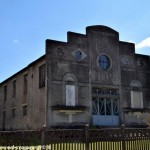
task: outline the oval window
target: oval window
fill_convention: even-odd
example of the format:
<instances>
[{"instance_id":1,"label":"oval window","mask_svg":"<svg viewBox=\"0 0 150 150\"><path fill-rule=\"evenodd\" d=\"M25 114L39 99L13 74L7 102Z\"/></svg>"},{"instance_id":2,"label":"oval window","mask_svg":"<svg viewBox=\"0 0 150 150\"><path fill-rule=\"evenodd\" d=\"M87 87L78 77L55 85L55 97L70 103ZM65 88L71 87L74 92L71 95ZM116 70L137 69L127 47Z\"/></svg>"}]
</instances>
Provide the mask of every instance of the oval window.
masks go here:
<instances>
[{"instance_id":1,"label":"oval window","mask_svg":"<svg viewBox=\"0 0 150 150\"><path fill-rule=\"evenodd\" d=\"M75 56L77 60L81 60L82 56L82 52L78 50L75 52Z\"/></svg>"},{"instance_id":2,"label":"oval window","mask_svg":"<svg viewBox=\"0 0 150 150\"><path fill-rule=\"evenodd\" d=\"M103 54L104 55L100 55L98 61L99 67L104 70L105 70L109 69L110 65L110 61L109 57Z\"/></svg>"}]
</instances>

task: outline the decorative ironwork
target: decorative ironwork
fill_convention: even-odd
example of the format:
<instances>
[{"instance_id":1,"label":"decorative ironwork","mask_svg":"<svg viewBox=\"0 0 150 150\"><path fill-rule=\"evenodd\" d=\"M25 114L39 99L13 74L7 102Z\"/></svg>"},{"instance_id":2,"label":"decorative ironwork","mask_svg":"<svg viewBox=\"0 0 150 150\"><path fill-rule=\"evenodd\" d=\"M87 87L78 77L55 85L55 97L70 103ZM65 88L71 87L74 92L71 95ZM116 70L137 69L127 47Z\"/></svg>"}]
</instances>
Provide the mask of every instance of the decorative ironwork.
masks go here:
<instances>
[{"instance_id":1,"label":"decorative ironwork","mask_svg":"<svg viewBox=\"0 0 150 150\"><path fill-rule=\"evenodd\" d=\"M52 150L58 150L56 149L63 150L99 150L97 149L104 150L131 150L135 149L142 150L149 150L150 148L150 129L148 128L141 129L129 128L124 128L124 125L120 128L98 129L90 129L86 126L85 128L81 129L57 129L45 130L45 127L43 130L37 131L1 131L0 134L0 149L3 145L3 147L8 146L29 146L40 145L41 149L47 147ZM40 144L45 144L44 146Z\"/></svg>"},{"instance_id":2,"label":"decorative ironwork","mask_svg":"<svg viewBox=\"0 0 150 150\"><path fill-rule=\"evenodd\" d=\"M102 98L97 97L93 98L93 115L118 115L118 101L117 99L107 98Z\"/></svg>"},{"instance_id":3,"label":"decorative ironwork","mask_svg":"<svg viewBox=\"0 0 150 150\"><path fill-rule=\"evenodd\" d=\"M111 95L118 96L119 94L118 89L106 88L92 88L92 94L103 95Z\"/></svg>"},{"instance_id":4,"label":"decorative ironwork","mask_svg":"<svg viewBox=\"0 0 150 150\"><path fill-rule=\"evenodd\" d=\"M84 137L84 130L82 129L64 129L58 130L60 129L56 129L54 130L50 130L46 132L46 142L47 144L52 143L60 142L62 143L66 142L65 143L77 142L76 143L80 142L80 143L84 142L82 143L86 142L84 140L85 135Z\"/></svg>"}]
</instances>

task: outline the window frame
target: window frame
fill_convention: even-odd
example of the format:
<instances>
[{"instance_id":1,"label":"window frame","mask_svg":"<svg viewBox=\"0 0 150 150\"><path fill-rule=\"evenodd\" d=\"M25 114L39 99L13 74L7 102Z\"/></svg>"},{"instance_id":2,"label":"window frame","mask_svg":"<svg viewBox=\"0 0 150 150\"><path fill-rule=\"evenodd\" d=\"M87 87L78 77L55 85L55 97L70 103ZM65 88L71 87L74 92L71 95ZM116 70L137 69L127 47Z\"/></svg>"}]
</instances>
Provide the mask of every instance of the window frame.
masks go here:
<instances>
[{"instance_id":1,"label":"window frame","mask_svg":"<svg viewBox=\"0 0 150 150\"><path fill-rule=\"evenodd\" d=\"M100 54L97 61L99 68L100 68L104 71L106 71L110 69L111 65L111 60L109 56L103 53L101 54Z\"/></svg>"},{"instance_id":2,"label":"window frame","mask_svg":"<svg viewBox=\"0 0 150 150\"><path fill-rule=\"evenodd\" d=\"M75 53L75 57L77 60L81 60L82 58L82 52L79 50L78 49Z\"/></svg>"},{"instance_id":3,"label":"window frame","mask_svg":"<svg viewBox=\"0 0 150 150\"><path fill-rule=\"evenodd\" d=\"M75 101L73 103L75 104L71 106L74 107L78 105L78 81L76 77L77 76L72 75L74 74L68 73L64 75L63 78L63 104L66 106L70 106L68 105L67 104L66 91L67 93L66 89L67 91L66 87L69 86L74 86L74 97Z\"/></svg>"},{"instance_id":4,"label":"window frame","mask_svg":"<svg viewBox=\"0 0 150 150\"><path fill-rule=\"evenodd\" d=\"M66 87L66 106L75 106L76 104L75 100L76 102L76 88L74 83L70 82L71 83L67 82ZM69 92L69 91L73 94L70 96L68 95L70 95ZM69 89L70 89L72 90L70 91Z\"/></svg>"}]
</instances>

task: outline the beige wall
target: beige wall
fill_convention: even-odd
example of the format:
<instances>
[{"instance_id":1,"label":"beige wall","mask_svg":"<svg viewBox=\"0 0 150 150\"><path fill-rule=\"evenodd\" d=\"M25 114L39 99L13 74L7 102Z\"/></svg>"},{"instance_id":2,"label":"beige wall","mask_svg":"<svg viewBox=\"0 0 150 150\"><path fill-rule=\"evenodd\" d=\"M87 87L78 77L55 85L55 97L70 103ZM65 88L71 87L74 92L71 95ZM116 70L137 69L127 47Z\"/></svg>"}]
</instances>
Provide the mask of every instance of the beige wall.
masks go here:
<instances>
[{"instance_id":1,"label":"beige wall","mask_svg":"<svg viewBox=\"0 0 150 150\"><path fill-rule=\"evenodd\" d=\"M9 79L1 85L0 89L1 93L0 99L1 103L1 113L3 113L3 111L6 111L5 127L7 130L16 129L37 129L42 128L42 127L45 123L45 94L45 87L39 88L39 66L45 64L45 58L43 59L38 61L33 64L25 69L21 71L14 76ZM28 84L27 89L27 94L24 94L24 75L27 74L27 80ZM12 97L13 91L13 81L16 80L16 97L14 98ZM5 103L4 101L4 95L3 90L5 85L7 85L7 99ZM27 105L27 115L23 117L23 106L24 106ZM12 109L14 109L15 107L15 116L13 119L12 114ZM2 114L1 116L1 126L0 126L2 129L3 119Z\"/></svg>"}]
</instances>

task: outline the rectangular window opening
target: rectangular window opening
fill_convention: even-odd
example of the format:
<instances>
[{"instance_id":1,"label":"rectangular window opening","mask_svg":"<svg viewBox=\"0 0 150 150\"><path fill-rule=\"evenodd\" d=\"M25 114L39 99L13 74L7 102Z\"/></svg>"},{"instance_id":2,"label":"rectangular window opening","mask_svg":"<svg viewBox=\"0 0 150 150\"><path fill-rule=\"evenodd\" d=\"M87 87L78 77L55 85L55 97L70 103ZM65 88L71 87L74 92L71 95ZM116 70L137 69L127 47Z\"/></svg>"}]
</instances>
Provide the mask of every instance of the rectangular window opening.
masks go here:
<instances>
[{"instance_id":1,"label":"rectangular window opening","mask_svg":"<svg viewBox=\"0 0 150 150\"><path fill-rule=\"evenodd\" d=\"M8 100L7 99L7 86L4 86L4 101Z\"/></svg>"},{"instance_id":2,"label":"rectangular window opening","mask_svg":"<svg viewBox=\"0 0 150 150\"><path fill-rule=\"evenodd\" d=\"M131 108L143 108L143 93L140 91L131 91Z\"/></svg>"},{"instance_id":3,"label":"rectangular window opening","mask_svg":"<svg viewBox=\"0 0 150 150\"><path fill-rule=\"evenodd\" d=\"M14 80L13 83L13 98L17 97L16 96L16 80Z\"/></svg>"},{"instance_id":4,"label":"rectangular window opening","mask_svg":"<svg viewBox=\"0 0 150 150\"><path fill-rule=\"evenodd\" d=\"M27 105L23 106L23 116L26 116L27 114Z\"/></svg>"},{"instance_id":5,"label":"rectangular window opening","mask_svg":"<svg viewBox=\"0 0 150 150\"><path fill-rule=\"evenodd\" d=\"M75 106L75 85L66 85L66 106Z\"/></svg>"},{"instance_id":6,"label":"rectangular window opening","mask_svg":"<svg viewBox=\"0 0 150 150\"><path fill-rule=\"evenodd\" d=\"M27 94L27 87L28 86L27 82L28 84L27 79L27 75L28 74L24 75L24 94Z\"/></svg>"},{"instance_id":7,"label":"rectangular window opening","mask_svg":"<svg viewBox=\"0 0 150 150\"><path fill-rule=\"evenodd\" d=\"M12 118L15 118L16 114L15 115L16 111L15 113L15 109L16 108L12 109Z\"/></svg>"},{"instance_id":8,"label":"rectangular window opening","mask_svg":"<svg viewBox=\"0 0 150 150\"><path fill-rule=\"evenodd\" d=\"M2 129L5 130L5 125L6 115L6 111L3 111L2 122Z\"/></svg>"},{"instance_id":9,"label":"rectangular window opening","mask_svg":"<svg viewBox=\"0 0 150 150\"><path fill-rule=\"evenodd\" d=\"M39 67L39 85L40 89L41 87L45 87L45 74L46 76L45 68L45 64Z\"/></svg>"}]
</instances>

